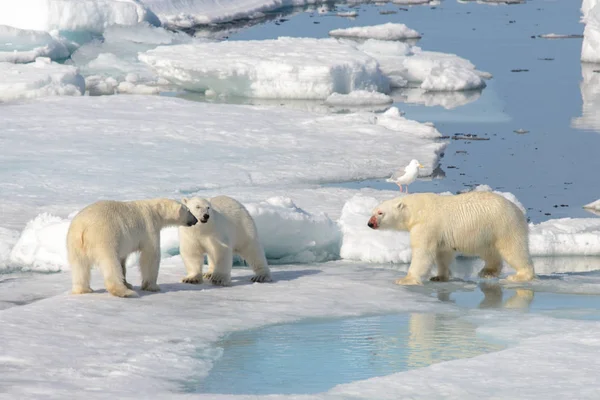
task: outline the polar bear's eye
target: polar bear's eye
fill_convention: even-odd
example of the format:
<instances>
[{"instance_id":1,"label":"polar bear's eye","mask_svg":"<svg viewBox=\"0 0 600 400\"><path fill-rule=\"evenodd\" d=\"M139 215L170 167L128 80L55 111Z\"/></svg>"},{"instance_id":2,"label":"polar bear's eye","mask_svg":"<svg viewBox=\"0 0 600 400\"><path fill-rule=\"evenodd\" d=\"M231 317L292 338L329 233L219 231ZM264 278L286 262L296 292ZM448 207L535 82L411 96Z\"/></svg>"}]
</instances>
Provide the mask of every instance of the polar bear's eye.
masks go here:
<instances>
[{"instance_id":1,"label":"polar bear's eye","mask_svg":"<svg viewBox=\"0 0 600 400\"><path fill-rule=\"evenodd\" d=\"M196 209L200 209L201 208L198 204L196 207Z\"/></svg>"},{"instance_id":2,"label":"polar bear's eye","mask_svg":"<svg viewBox=\"0 0 600 400\"><path fill-rule=\"evenodd\" d=\"M383 212L382 211L378 211L377 215L378 214L379 215L383 215Z\"/></svg>"}]
</instances>

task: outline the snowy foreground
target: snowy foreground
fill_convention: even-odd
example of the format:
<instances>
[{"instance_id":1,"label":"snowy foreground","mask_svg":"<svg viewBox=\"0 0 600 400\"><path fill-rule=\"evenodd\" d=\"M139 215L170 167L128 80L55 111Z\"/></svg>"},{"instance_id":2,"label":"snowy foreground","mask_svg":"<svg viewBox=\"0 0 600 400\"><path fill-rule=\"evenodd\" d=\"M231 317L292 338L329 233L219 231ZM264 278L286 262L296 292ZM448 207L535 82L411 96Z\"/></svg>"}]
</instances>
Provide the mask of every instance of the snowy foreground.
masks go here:
<instances>
[{"instance_id":1,"label":"snowy foreground","mask_svg":"<svg viewBox=\"0 0 600 400\"><path fill-rule=\"evenodd\" d=\"M425 166L423 175L431 174L446 144L432 125L404 119L395 107L383 114L318 115L285 109L206 104L155 96L108 96L100 97L55 97L0 106L0 131L4 131L0 195L3 219L0 229L0 261L5 273L0 276L0 355L0 373L6 398L236 398L211 394L181 394L185 380L206 376L221 352L213 343L229 332L314 317L326 318L404 312L456 312L454 306L391 283L407 271L406 234L368 231L365 224L371 206L378 201L398 195L397 191L337 189L321 183L384 177L416 157ZM96 294L69 296L70 278L63 241L73 213L99 198L122 199L156 197L209 196L228 193L244 202L255 219L273 267L273 284L251 284L249 268L235 268L232 287L195 286L178 283L184 274L176 231L164 230L160 282L162 292L133 299L114 298L105 292L99 272L94 270L92 285ZM480 398L489 392L501 397L537 398L578 393L578 398L592 398L598 389L597 377L600 323L565 320L534 314L478 310L465 315L482 335L509 343L507 350L334 387L328 392L311 396L272 396L268 398L336 399L347 398ZM532 226L532 249L538 256L591 255L554 264L536 257L535 264L542 279L520 286L546 292L600 294L594 278L556 273L599 269L600 239L599 219L564 219ZM456 278L475 280L481 261L457 260ZM128 279L139 289L136 257L130 257ZM513 195L503 194L518 204Z\"/></svg>"}]
</instances>

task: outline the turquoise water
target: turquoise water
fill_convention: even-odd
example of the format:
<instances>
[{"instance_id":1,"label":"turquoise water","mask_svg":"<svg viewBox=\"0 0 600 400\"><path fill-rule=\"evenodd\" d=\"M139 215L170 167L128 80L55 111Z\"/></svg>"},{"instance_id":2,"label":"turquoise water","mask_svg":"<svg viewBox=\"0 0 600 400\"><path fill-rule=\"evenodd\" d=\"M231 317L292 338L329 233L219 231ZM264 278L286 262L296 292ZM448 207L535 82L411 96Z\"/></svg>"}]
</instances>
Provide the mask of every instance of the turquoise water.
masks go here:
<instances>
[{"instance_id":1,"label":"turquoise water","mask_svg":"<svg viewBox=\"0 0 600 400\"><path fill-rule=\"evenodd\" d=\"M453 315L418 313L365 317L270 326L266 328L232 333L216 345L224 349L223 356L216 362L207 379L187 383L186 389L193 392L235 394L273 394L315 393L325 391L336 385L421 367L444 361L474 356L502 349L502 344L486 342L475 335L475 326Z\"/></svg>"},{"instance_id":2,"label":"turquoise water","mask_svg":"<svg viewBox=\"0 0 600 400\"><path fill-rule=\"evenodd\" d=\"M451 282L407 289L425 296L432 296L444 303L456 306L451 313L408 313L327 320L311 320L231 333L216 344L222 351L222 357L216 360L207 378L188 381L185 385L186 392L234 394L307 394L327 391L336 385L428 366L436 363L475 356L501 350L510 344L479 336L476 331L477 326L465 317L474 309L496 312L538 313L554 317L581 320L600 320L600 296L541 292L528 289L504 289L500 285L488 282L479 284Z\"/></svg>"}]
</instances>

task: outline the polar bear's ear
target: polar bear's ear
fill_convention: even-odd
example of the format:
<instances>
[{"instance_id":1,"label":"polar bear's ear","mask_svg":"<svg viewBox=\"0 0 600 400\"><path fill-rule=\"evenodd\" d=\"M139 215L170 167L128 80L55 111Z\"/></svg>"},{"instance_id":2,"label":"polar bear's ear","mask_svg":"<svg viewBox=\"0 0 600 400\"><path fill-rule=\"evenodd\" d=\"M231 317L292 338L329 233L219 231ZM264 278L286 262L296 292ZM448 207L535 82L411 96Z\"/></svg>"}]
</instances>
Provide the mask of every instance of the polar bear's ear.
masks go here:
<instances>
[{"instance_id":1,"label":"polar bear's ear","mask_svg":"<svg viewBox=\"0 0 600 400\"><path fill-rule=\"evenodd\" d=\"M396 204L396 208L400 209L400 210L406 207L404 203L401 201L400 201Z\"/></svg>"},{"instance_id":2,"label":"polar bear's ear","mask_svg":"<svg viewBox=\"0 0 600 400\"><path fill-rule=\"evenodd\" d=\"M187 206L188 198L184 198L186 197L182 198L182 202L185 206L186 204Z\"/></svg>"}]
</instances>

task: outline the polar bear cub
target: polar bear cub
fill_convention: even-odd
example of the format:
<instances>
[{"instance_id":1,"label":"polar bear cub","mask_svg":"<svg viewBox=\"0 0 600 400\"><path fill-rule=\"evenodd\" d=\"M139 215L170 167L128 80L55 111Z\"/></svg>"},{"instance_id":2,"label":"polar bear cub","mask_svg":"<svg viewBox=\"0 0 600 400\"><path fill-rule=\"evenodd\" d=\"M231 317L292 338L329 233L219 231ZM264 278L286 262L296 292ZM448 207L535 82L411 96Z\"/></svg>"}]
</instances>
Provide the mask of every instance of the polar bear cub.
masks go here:
<instances>
[{"instance_id":1,"label":"polar bear cub","mask_svg":"<svg viewBox=\"0 0 600 400\"><path fill-rule=\"evenodd\" d=\"M382 202L374 209L367 225L373 229L409 231L412 259L406 278L396 280L396 284L411 285L421 285L423 279L429 274L432 264L437 264L438 274L431 281L448 281L450 276L449 266L452 262L456 252L481 257L486 263L479 275L485 278L499 276L502 268L502 259L518 272L507 279L511 281L528 281L533 279L535 275L529 252L528 225L523 212L514 204L500 195L489 192L469 192L463 194L446 196L432 193L411 194Z\"/></svg>"},{"instance_id":2,"label":"polar bear cub","mask_svg":"<svg viewBox=\"0 0 600 400\"><path fill-rule=\"evenodd\" d=\"M138 295L126 280L126 259L133 252L140 252L140 268L142 280L141 290L160 291L157 281L160 259L160 230L168 226L192 226L199 221L184 204L169 199L151 199L132 201L99 201L84 208L75 216L70 225L67 236L68 259L72 270L72 294L90 293L90 270L93 265L99 265L102 271L107 291L116 296L123 297L134 297Z\"/></svg>"},{"instance_id":3,"label":"polar bear cub","mask_svg":"<svg viewBox=\"0 0 600 400\"><path fill-rule=\"evenodd\" d=\"M230 284L233 255L238 254L250 265L254 272L253 282L264 282L271 281L271 276L263 248L260 242L254 221L245 207L235 199L227 196L219 196L209 199L196 197L182 200L199 221L194 227L179 227L180 251L188 275L181 282L198 284L203 282L202 270L204 262L204 253L208 256L208 270L203 276L214 284L226 286Z\"/></svg>"}]
</instances>

